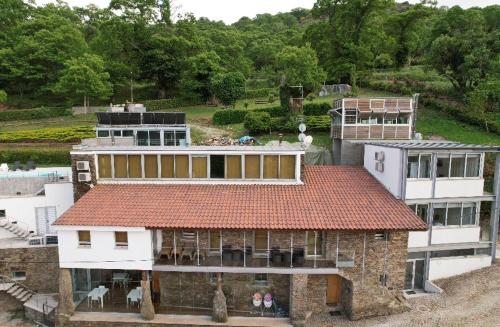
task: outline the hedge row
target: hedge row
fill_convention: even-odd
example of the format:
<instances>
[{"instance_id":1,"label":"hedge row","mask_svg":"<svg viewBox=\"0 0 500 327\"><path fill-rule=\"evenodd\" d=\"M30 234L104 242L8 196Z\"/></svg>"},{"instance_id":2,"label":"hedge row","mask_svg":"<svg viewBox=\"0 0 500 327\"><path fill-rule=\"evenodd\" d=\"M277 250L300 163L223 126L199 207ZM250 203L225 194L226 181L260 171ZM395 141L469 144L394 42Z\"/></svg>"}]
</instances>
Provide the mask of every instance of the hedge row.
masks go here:
<instances>
[{"instance_id":1,"label":"hedge row","mask_svg":"<svg viewBox=\"0 0 500 327\"><path fill-rule=\"evenodd\" d=\"M278 95L278 89L274 88L260 88L258 89L248 89L246 90L244 98L247 99L262 98L266 98L270 96L270 94Z\"/></svg>"},{"instance_id":2,"label":"hedge row","mask_svg":"<svg viewBox=\"0 0 500 327\"><path fill-rule=\"evenodd\" d=\"M67 166L71 165L70 155L68 149L60 149L56 150L48 149L44 150L29 148L31 149L2 149L0 152L0 162L5 163L14 163L15 161L19 161L24 163L32 159L37 165L56 165Z\"/></svg>"},{"instance_id":3,"label":"hedge row","mask_svg":"<svg viewBox=\"0 0 500 327\"><path fill-rule=\"evenodd\" d=\"M173 98L169 99L165 99L149 100L142 101L142 102L148 111L154 111L171 109L175 109L181 107L200 104L200 100L193 98L195 99L188 100L177 98Z\"/></svg>"},{"instance_id":4,"label":"hedge row","mask_svg":"<svg viewBox=\"0 0 500 327\"><path fill-rule=\"evenodd\" d=\"M78 127L50 128L34 130L26 130L7 132L0 132L0 143L11 143L28 142L32 143L43 142L53 142L62 143L77 142L85 138L91 138L95 137L94 127L90 126L80 126Z\"/></svg>"},{"instance_id":5,"label":"hedge row","mask_svg":"<svg viewBox=\"0 0 500 327\"><path fill-rule=\"evenodd\" d=\"M5 111L0 111L0 121L30 120L66 116L71 116L72 114L71 110L64 108L43 108L38 109L9 110Z\"/></svg>"},{"instance_id":6,"label":"hedge row","mask_svg":"<svg viewBox=\"0 0 500 327\"><path fill-rule=\"evenodd\" d=\"M253 135L271 131L282 132L298 132L298 127L299 123L295 117L288 118L282 117L270 117L269 113L261 112L251 112L246 115L244 123L244 127ZM306 116L304 122L307 127L307 131L329 131L331 123L331 118L326 115L321 115L319 116Z\"/></svg>"},{"instance_id":7,"label":"hedge row","mask_svg":"<svg viewBox=\"0 0 500 327\"><path fill-rule=\"evenodd\" d=\"M250 112L254 112L267 113L273 118L281 117L285 117L289 113L288 109L284 109L278 106L279 107L272 107L262 108L250 110L236 109L232 109L218 110L214 113L213 118L213 123L216 125L222 125L235 124L244 122L245 116ZM303 110L305 116L319 116L326 115L331 108L331 106L327 103L315 104L317 103L311 103L309 104L305 104Z\"/></svg>"}]
</instances>

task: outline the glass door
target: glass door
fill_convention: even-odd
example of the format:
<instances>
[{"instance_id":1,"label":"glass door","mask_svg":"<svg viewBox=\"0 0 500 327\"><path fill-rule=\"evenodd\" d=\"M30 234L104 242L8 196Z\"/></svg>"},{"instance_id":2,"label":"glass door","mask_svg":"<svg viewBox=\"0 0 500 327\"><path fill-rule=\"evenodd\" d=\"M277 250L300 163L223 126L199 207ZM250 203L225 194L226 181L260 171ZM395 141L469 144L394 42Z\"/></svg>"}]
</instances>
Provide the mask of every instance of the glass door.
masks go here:
<instances>
[{"instance_id":1,"label":"glass door","mask_svg":"<svg viewBox=\"0 0 500 327\"><path fill-rule=\"evenodd\" d=\"M404 289L406 290L419 289L423 289L424 287L425 260L421 259L417 259L406 262L405 280Z\"/></svg>"}]
</instances>

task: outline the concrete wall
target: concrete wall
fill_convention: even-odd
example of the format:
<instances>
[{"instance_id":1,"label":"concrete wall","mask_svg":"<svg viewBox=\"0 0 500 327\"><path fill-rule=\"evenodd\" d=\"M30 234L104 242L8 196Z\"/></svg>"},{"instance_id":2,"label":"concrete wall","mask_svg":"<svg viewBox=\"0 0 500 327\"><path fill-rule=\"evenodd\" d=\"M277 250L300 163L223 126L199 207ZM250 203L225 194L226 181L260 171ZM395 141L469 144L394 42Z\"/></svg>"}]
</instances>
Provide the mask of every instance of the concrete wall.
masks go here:
<instances>
[{"instance_id":1,"label":"concrete wall","mask_svg":"<svg viewBox=\"0 0 500 327\"><path fill-rule=\"evenodd\" d=\"M480 178L472 179L440 179L438 178L436 182L435 195L436 199L437 198L465 197L482 196L484 193L484 179Z\"/></svg>"},{"instance_id":2,"label":"concrete wall","mask_svg":"<svg viewBox=\"0 0 500 327\"><path fill-rule=\"evenodd\" d=\"M429 273L429 280L434 280L453 276L469 272L486 267L491 266L491 256L485 255L477 255L475 256L463 256L457 257L435 258L431 258L430 262Z\"/></svg>"},{"instance_id":3,"label":"concrete wall","mask_svg":"<svg viewBox=\"0 0 500 327\"><path fill-rule=\"evenodd\" d=\"M58 231L60 264L61 268L107 269L149 270L151 270L153 262L152 232L143 228L108 227L68 226L58 226ZM116 248L114 231L128 231L128 248ZM91 246L87 248L78 246L78 230L90 230L91 238Z\"/></svg>"},{"instance_id":4,"label":"concrete wall","mask_svg":"<svg viewBox=\"0 0 500 327\"><path fill-rule=\"evenodd\" d=\"M399 149L370 145L365 145L364 162L364 166L372 176L373 176L388 190L397 198L401 198L401 173L403 168L402 165L402 156L403 152ZM384 152L384 171L380 172L376 170L375 152Z\"/></svg>"},{"instance_id":5,"label":"concrete wall","mask_svg":"<svg viewBox=\"0 0 500 327\"><path fill-rule=\"evenodd\" d=\"M427 247L428 245L429 231L425 231L421 232L409 232L408 246L409 248L416 247Z\"/></svg>"},{"instance_id":6,"label":"concrete wall","mask_svg":"<svg viewBox=\"0 0 500 327\"><path fill-rule=\"evenodd\" d=\"M11 278L14 271L22 271L26 272L26 280L19 281L31 289L40 293L58 293L58 277L59 271L57 246L44 246L42 247L19 248L5 249L0 249L0 274Z\"/></svg>"},{"instance_id":7,"label":"concrete wall","mask_svg":"<svg viewBox=\"0 0 500 327\"><path fill-rule=\"evenodd\" d=\"M73 205L73 189L71 181L63 183L45 184L45 195L39 196L19 196L3 198L0 198L0 209L5 209L7 217L22 222L21 227L25 225L32 231L37 232L37 228L35 210L36 207L43 207L56 206L56 216L59 217L68 209Z\"/></svg>"},{"instance_id":8,"label":"concrete wall","mask_svg":"<svg viewBox=\"0 0 500 327\"><path fill-rule=\"evenodd\" d=\"M479 242L480 238L480 227L476 226L471 227L433 227L431 244L463 243L474 242Z\"/></svg>"}]
</instances>

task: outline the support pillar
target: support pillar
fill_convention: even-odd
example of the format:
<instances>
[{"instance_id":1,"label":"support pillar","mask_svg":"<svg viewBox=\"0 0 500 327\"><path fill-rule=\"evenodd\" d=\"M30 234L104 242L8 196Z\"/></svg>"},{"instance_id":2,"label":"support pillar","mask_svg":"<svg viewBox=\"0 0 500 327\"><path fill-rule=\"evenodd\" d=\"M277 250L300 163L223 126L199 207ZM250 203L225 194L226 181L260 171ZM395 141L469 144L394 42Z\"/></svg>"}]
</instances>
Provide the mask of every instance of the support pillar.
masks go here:
<instances>
[{"instance_id":1,"label":"support pillar","mask_svg":"<svg viewBox=\"0 0 500 327\"><path fill-rule=\"evenodd\" d=\"M214 296L213 305L212 320L219 323L226 323L228 319L226 299L222 289L222 275L219 271L217 274L217 289Z\"/></svg>"},{"instance_id":2,"label":"support pillar","mask_svg":"<svg viewBox=\"0 0 500 327\"><path fill-rule=\"evenodd\" d=\"M59 274L59 301L57 323L58 326L64 326L65 324L74 313L75 309L73 298L73 294L72 279L70 269L62 268Z\"/></svg>"},{"instance_id":3,"label":"support pillar","mask_svg":"<svg viewBox=\"0 0 500 327\"><path fill-rule=\"evenodd\" d=\"M310 314L307 304L308 298L308 274L291 274L290 277L290 317L291 321L294 326L306 326L306 321Z\"/></svg>"},{"instance_id":4,"label":"support pillar","mask_svg":"<svg viewBox=\"0 0 500 327\"><path fill-rule=\"evenodd\" d=\"M154 307L152 301L150 285L150 283L147 271L143 271L142 274L141 286L143 290L143 300L141 308L141 314L144 320L153 320L155 315Z\"/></svg>"}]
</instances>

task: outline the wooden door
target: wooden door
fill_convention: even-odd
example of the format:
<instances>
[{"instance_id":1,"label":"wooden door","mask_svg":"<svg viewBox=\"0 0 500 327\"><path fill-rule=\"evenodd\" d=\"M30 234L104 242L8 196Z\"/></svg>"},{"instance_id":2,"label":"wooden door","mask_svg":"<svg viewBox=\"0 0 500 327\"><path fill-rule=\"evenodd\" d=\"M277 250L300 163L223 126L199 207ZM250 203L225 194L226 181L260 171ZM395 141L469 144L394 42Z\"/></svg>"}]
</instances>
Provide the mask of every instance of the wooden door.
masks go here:
<instances>
[{"instance_id":1,"label":"wooden door","mask_svg":"<svg viewBox=\"0 0 500 327\"><path fill-rule=\"evenodd\" d=\"M342 278L338 275L330 275L328 276L327 277L327 287L326 304L330 305L335 306L339 305L341 296L341 290Z\"/></svg>"}]
</instances>

